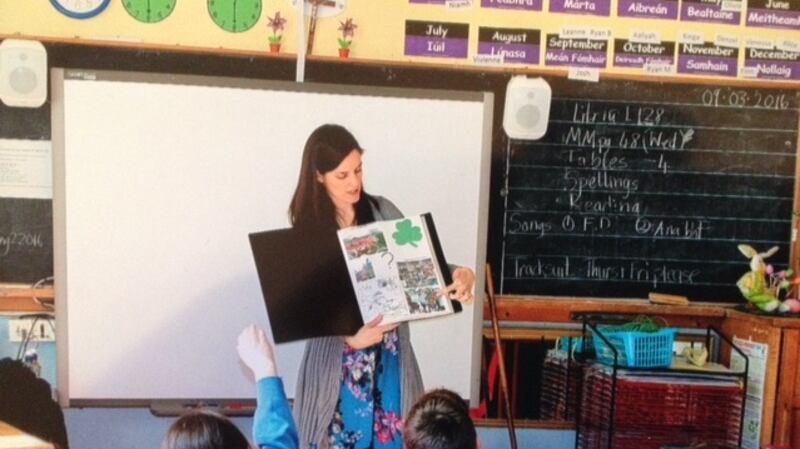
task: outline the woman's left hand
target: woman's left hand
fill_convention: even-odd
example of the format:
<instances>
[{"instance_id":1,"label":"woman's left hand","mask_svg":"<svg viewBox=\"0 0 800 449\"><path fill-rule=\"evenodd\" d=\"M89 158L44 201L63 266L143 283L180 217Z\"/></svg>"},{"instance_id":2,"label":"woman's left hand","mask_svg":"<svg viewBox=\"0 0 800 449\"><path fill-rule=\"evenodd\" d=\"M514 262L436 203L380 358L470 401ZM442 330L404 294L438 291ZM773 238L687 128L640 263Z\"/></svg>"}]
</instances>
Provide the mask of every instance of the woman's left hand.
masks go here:
<instances>
[{"instance_id":1,"label":"woman's left hand","mask_svg":"<svg viewBox=\"0 0 800 449\"><path fill-rule=\"evenodd\" d=\"M467 304L472 303L474 299L472 292L475 282L475 275L471 269L463 267L458 267L452 272L453 283L447 286L444 290L444 294L448 295L453 299L457 300L462 303Z\"/></svg>"}]
</instances>

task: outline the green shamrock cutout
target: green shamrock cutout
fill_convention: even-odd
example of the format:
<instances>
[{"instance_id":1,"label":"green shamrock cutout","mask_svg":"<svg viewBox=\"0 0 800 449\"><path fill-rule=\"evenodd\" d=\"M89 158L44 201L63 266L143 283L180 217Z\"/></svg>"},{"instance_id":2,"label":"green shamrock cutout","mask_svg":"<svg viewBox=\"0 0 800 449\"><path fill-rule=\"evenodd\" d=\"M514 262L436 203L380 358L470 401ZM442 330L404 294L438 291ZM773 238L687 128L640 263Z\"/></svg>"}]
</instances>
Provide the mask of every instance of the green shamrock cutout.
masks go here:
<instances>
[{"instance_id":1,"label":"green shamrock cutout","mask_svg":"<svg viewBox=\"0 0 800 449\"><path fill-rule=\"evenodd\" d=\"M422 239L422 233L420 227L412 225L412 221L410 219L406 219L397 223L396 226L397 231L392 234L392 236L396 244L401 245L409 244L414 247L417 248L416 242L420 242Z\"/></svg>"}]
</instances>

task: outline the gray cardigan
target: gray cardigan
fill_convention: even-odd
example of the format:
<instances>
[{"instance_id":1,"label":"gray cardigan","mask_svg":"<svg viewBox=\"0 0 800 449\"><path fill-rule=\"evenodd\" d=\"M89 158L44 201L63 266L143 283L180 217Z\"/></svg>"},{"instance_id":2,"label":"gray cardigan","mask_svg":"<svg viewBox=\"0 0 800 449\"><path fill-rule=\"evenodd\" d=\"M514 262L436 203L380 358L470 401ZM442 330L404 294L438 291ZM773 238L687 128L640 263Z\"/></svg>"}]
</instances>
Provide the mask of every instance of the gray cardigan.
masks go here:
<instances>
[{"instance_id":1,"label":"gray cardigan","mask_svg":"<svg viewBox=\"0 0 800 449\"><path fill-rule=\"evenodd\" d=\"M305 449L314 443L318 449L327 449L329 445L327 435L337 405L342 379L342 358L345 347L343 338L337 336L308 339L298 375L293 411L299 434L300 448ZM418 365L410 341L409 328L406 322L398 326L401 378L401 394L402 416L406 416L411 407L424 390ZM402 214L395 205L383 197L375 196L377 207L373 206L372 210L376 220L385 220L402 218Z\"/></svg>"}]
</instances>

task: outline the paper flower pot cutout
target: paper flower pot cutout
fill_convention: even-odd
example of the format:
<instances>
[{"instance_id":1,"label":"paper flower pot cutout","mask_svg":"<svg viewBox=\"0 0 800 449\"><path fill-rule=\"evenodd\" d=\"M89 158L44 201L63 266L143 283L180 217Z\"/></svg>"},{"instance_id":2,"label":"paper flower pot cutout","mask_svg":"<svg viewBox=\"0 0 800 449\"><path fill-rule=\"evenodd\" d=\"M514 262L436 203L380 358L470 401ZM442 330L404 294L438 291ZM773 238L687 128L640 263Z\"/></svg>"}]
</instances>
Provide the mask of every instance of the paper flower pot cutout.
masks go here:
<instances>
[{"instance_id":1,"label":"paper flower pot cutout","mask_svg":"<svg viewBox=\"0 0 800 449\"><path fill-rule=\"evenodd\" d=\"M345 58L349 57L350 49L355 28L357 28L352 18L347 18L344 22L340 22L340 25L338 29L341 33L341 37L337 39L339 46L339 55L341 58Z\"/></svg>"},{"instance_id":2,"label":"paper flower pot cutout","mask_svg":"<svg viewBox=\"0 0 800 449\"><path fill-rule=\"evenodd\" d=\"M271 30L272 34L268 37L270 52L272 53L276 53L280 52L283 31L287 22L286 18L282 18L279 11L275 13L274 17L268 17L267 27Z\"/></svg>"}]
</instances>

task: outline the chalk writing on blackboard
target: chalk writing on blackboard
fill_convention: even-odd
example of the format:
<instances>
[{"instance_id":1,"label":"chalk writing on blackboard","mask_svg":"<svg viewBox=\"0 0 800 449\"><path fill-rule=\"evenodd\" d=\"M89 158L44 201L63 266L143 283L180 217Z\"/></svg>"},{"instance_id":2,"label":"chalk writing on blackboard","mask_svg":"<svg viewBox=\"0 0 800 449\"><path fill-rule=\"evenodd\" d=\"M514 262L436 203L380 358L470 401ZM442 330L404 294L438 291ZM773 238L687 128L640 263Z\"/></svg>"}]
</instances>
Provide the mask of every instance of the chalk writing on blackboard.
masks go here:
<instances>
[{"instance_id":1,"label":"chalk writing on blackboard","mask_svg":"<svg viewBox=\"0 0 800 449\"><path fill-rule=\"evenodd\" d=\"M735 282L747 265L736 250L736 243L747 242L759 247L778 245L782 250L773 262L783 266L788 262L795 172L798 111L797 95L788 91L692 86L669 86L624 82L606 82L605 89L582 94L579 86L570 95L554 97L548 132L540 141L511 141L507 155L500 289L502 293L610 297L646 297L649 291L683 294L697 300L738 301Z\"/></svg>"},{"instance_id":2,"label":"chalk writing on blackboard","mask_svg":"<svg viewBox=\"0 0 800 449\"><path fill-rule=\"evenodd\" d=\"M0 282L21 283L32 283L49 276L53 276L52 204L50 200L36 199L0 198Z\"/></svg>"},{"instance_id":3,"label":"chalk writing on blackboard","mask_svg":"<svg viewBox=\"0 0 800 449\"><path fill-rule=\"evenodd\" d=\"M790 108L790 94L784 93L763 93L759 91L755 91L715 88L711 88L702 91L701 98L704 106L725 106L746 108L745 107L760 109L759 108L767 109L786 110Z\"/></svg>"},{"instance_id":4,"label":"chalk writing on blackboard","mask_svg":"<svg viewBox=\"0 0 800 449\"><path fill-rule=\"evenodd\" d=\"M37 233L25 232L13 232L6 234L0 234L0 257L7 256L11 251L12 247L27 248L44 248L44 237L41 232Z\"/></svg>"}]
</instances>

